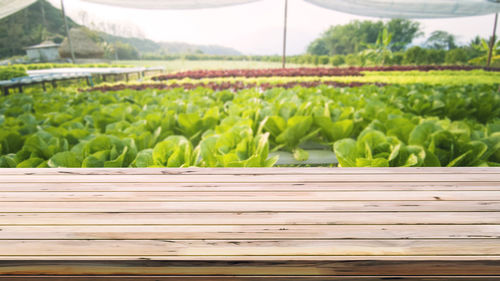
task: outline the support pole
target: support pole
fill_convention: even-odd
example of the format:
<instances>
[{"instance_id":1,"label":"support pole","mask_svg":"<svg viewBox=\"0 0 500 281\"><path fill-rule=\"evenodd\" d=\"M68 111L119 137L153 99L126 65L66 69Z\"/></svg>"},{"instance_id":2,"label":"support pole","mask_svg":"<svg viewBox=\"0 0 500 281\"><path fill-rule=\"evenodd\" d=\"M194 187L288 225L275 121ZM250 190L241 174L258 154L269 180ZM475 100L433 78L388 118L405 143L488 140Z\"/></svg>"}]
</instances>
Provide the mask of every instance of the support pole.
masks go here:
<instances>
[{"instance_id":1,"label":"support pole","mask_svg":"<svg viewBox=\"0 0 500 281\"><path fill-rule=\"evenodd\" d=\"M48 26L47 25L44 6L44 3L45 5L44 0L39 0L40 8L41 8L42 20L43 27L47 29Z\"/></svg>"},{"instance_id":2,"label":"support pole","mask_svg":"<svg viewBox=\"0 0 500 281\"><path fill-rule=\"evenodd\" d=\"M493 50L496 40L496 33L498 17L498 13L496 13L495 16L495 20L494 25L493 34L490 41L489 51L488 56L487 63L487 67L489 67L491 63L492 58Z\"/></svg>"},{"instance_id":3,"label":"support pole","mask_svg":"<svg viewBox=\"0 0 500 281\"><path fill-rule=\"evenodd\" d=\"M286 46L287 28L287 16L288 4L288 0L285 0L284 17L284 27L283 40L283 44L282 63L282 68L285 68L286 64Z\"/></svg>"},{"instance_id":4,"label":"support pole","mask_svg":"<svg viewBox=\"0 0 500 281\"><path fill-rule=\"evenodd\" d=\"M63 0L61 0L61 5L62 13L64 21L65 29L68 40L69 45L72 59L73 63L75 63L75 55L72 43L69 32L69 30L67 22Z\"/></svg>"}]
</instances>

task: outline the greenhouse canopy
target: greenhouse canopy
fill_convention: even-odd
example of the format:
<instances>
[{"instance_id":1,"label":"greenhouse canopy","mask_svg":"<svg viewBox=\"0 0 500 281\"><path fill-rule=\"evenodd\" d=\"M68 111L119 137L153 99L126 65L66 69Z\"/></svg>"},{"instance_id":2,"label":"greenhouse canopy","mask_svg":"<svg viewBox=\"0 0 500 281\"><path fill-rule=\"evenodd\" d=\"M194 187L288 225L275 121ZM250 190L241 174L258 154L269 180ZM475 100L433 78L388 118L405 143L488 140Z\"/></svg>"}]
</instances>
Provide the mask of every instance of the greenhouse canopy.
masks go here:
<instances>
[{"instance_id":1,"label":"greenhouse canopy","mask_svg":"<svg viewBox=\"0 0 500 281\"><path fill-rule=\"evenodd\" d=\"M446 18L483 15L500 12L500 1L496 0L305 0L305 1L322 7L347 13L365 16L389 18Z\"/></svg>"},{"instance_id":2,"label":"greenhouse canopy","mask_svg":"<svg viewBox=\"0 0 500 281\"><path fill-rule=\"evenodd\" d=\"M500 0L305 0L309 3L329 9L347 13L366 16L390 18L441 18L471 16L490 14L495 13L500 11ZM145 0L141 1L129 0L84 0L82 1L125 7L149 9L193 9L219 7L238 4L253 2L258 0Z\"/></svg>"},{"instance_id":3,"label":"greenhouse canopy","mask_svg":"<svg viewBox=\"0 0 500 281\"><path fill-rule=\"evenodd\" d=\"M437 18L458 17L482 15L500 12L500 0L304 0L310 3L329 9L347 13L366 16L390 18ZM214 8L255 2L260 0L143 0L139 1L135 0L81 0L86 2L130 8L151 9L191 9ZM0 0L0 18L5 17L22 9L36 2L36 0Z\"/></svg>"},{"instance_id":4,"label":"greenhouse canopy","mask_svg":"<svg viewBox=\"0 0 500 281\"><path fill-rule=\"evenodd\" d=\"M82 1L95 3L129 8L142 9L194 9L211 8L215 8L234 5L244 4L259 1L257 0L143 0L139 1L135 0L84 0Z\"/></svg>"},{"instance_id":5,"label":"greenhouse canopy","mask_svg":"<svg viewBox=\"0 0 500 281\"><path fill-rule=\"evenodd\" d=\"M35 0L0 0L0 19L8 16L14 13L23 9L28 6L29 6L35 2L37 1Z\"/></svg>"}]
</instances>

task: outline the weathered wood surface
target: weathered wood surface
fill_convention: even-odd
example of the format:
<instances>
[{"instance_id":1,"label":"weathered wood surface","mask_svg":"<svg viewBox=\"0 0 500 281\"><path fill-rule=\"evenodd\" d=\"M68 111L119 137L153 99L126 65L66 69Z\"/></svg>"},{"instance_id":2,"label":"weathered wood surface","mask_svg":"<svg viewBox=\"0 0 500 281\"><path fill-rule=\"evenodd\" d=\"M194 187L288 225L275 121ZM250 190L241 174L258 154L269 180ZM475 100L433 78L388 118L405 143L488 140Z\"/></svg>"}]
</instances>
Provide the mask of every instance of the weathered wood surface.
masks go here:
<instances>
[{"instance_id":1,"label":"weathered wood surface","mask_svg":"<svg viewBox=\"0 0 500 281\"><path fill-rule=\"evenodd\" d=\"M225 169L189 169L0 169L0 280L129 280L236 280L294 280L298 281L327 280L500 280L500 168L461 168L331 169L327 168Z\"/></svg>"},{"instance_id":2,"label":"weathered wood surface","mask_svg":"<svg viewBox=\"0 0 500 281\"><path fill-rule=\"evenodd\" d=\"M366 276L359 277L345 276L256 276L186 276L181 276L42 276L33 277L19 276L0 276L0 281L66 281L70 280L81 281L386 281L390 280L415 281L441 281L445 280L464 281L498 281L498 277L494 276L446 276L442 277L424 276Z\"/></svg>"}]
</instances>

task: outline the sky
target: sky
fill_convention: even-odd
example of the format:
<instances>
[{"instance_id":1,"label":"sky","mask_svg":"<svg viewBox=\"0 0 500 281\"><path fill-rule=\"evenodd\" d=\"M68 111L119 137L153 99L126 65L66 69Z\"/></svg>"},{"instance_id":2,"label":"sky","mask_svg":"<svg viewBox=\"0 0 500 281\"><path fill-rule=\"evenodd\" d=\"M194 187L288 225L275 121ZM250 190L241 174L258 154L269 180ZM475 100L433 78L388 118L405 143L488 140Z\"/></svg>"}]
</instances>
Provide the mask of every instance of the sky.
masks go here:
<instances>
[{"instance_id":1,"label":"sky","mask_svg":"<svg viewBox=\"0 0 500 281\"><path fill-rule=\"evenodd\" d=\"M215 44L233 48L245 54L267 55L281 54L283 41L284 0L263 0L248 4L220 8L193 10L148 10L113 7L89 3L78 0L65 0L65 6L67 14L78 22L81 11L85 11L93 19L97 22L101 21L123 23L137 27L144 33L145 37L156 41L175 42L183 42L197 44ZM319 36L332 25L345 24L352 20L379 20L379 18L361 17L329 10L313 5L301 0L289 0L287 43L287 53L291 55L304 53L309 43ZM439 30L447 31L457 36L457 41L465 43L477 35L484 37L490 37L493 29L494 15L446 19L418 20L427 37L432 31ZM60 7L60 0L49 0L55 7ZM414 43L420 44L426 37L422 37Z\"/></svg>"}]
</instances>

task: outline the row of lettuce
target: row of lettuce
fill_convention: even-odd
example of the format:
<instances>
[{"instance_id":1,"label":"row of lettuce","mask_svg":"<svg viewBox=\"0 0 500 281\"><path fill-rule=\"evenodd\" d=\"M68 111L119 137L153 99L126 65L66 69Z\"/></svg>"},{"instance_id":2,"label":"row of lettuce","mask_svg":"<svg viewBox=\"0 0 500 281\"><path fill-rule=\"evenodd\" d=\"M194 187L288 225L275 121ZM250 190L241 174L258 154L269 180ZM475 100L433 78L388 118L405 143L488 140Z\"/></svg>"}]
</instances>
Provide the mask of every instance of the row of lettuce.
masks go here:
<instances>
[{"instance_id":1,"label":"row of lettuce","mask_svg":"<svg viewBox=\"0 0 500 281\"><path fill-rule=\"evenodd\" d=\"M109 93L58 91L0 97L0 167L185 167L189 166L212 167L270 167L278 160L269 156L269 151L290 151L297 160L308 159L308 154L304 147L313 145L333 149L341 166L500 166L500 96L497 85L453 86L427 86L423 85L345 88L334 88L324 85L313 88L273 89L265 90L247 89L236 92L200 88L192 90L177 89L163 90L125 90Z\"/></svg>"},{"instance_id":2,"label":"row of lettuce","mask_svg":"<svg viewBox=\"0 0 500 281\"><path fill-rule=\"evenodd\" d=\"M417 71L421 72L436 71L467 71L482 70L492 72L500 72L500 68L483 67L473 66L462 66L452 65L448 66L434 65L423 65L421 66L386 66L364 67L342 67L332 68L320 67L312 68L308 67L294 68L281 68L259 69L237 69L215 70L191 70L168 74L164 74L154 77L153 80L162 81L166 80L191 78L192 79L215 78L242 77L250 78L261 77L301 77L312 76L316 77L349 76L363 76L363 72L398 72Z\"/></svg>"}]
</instances>

